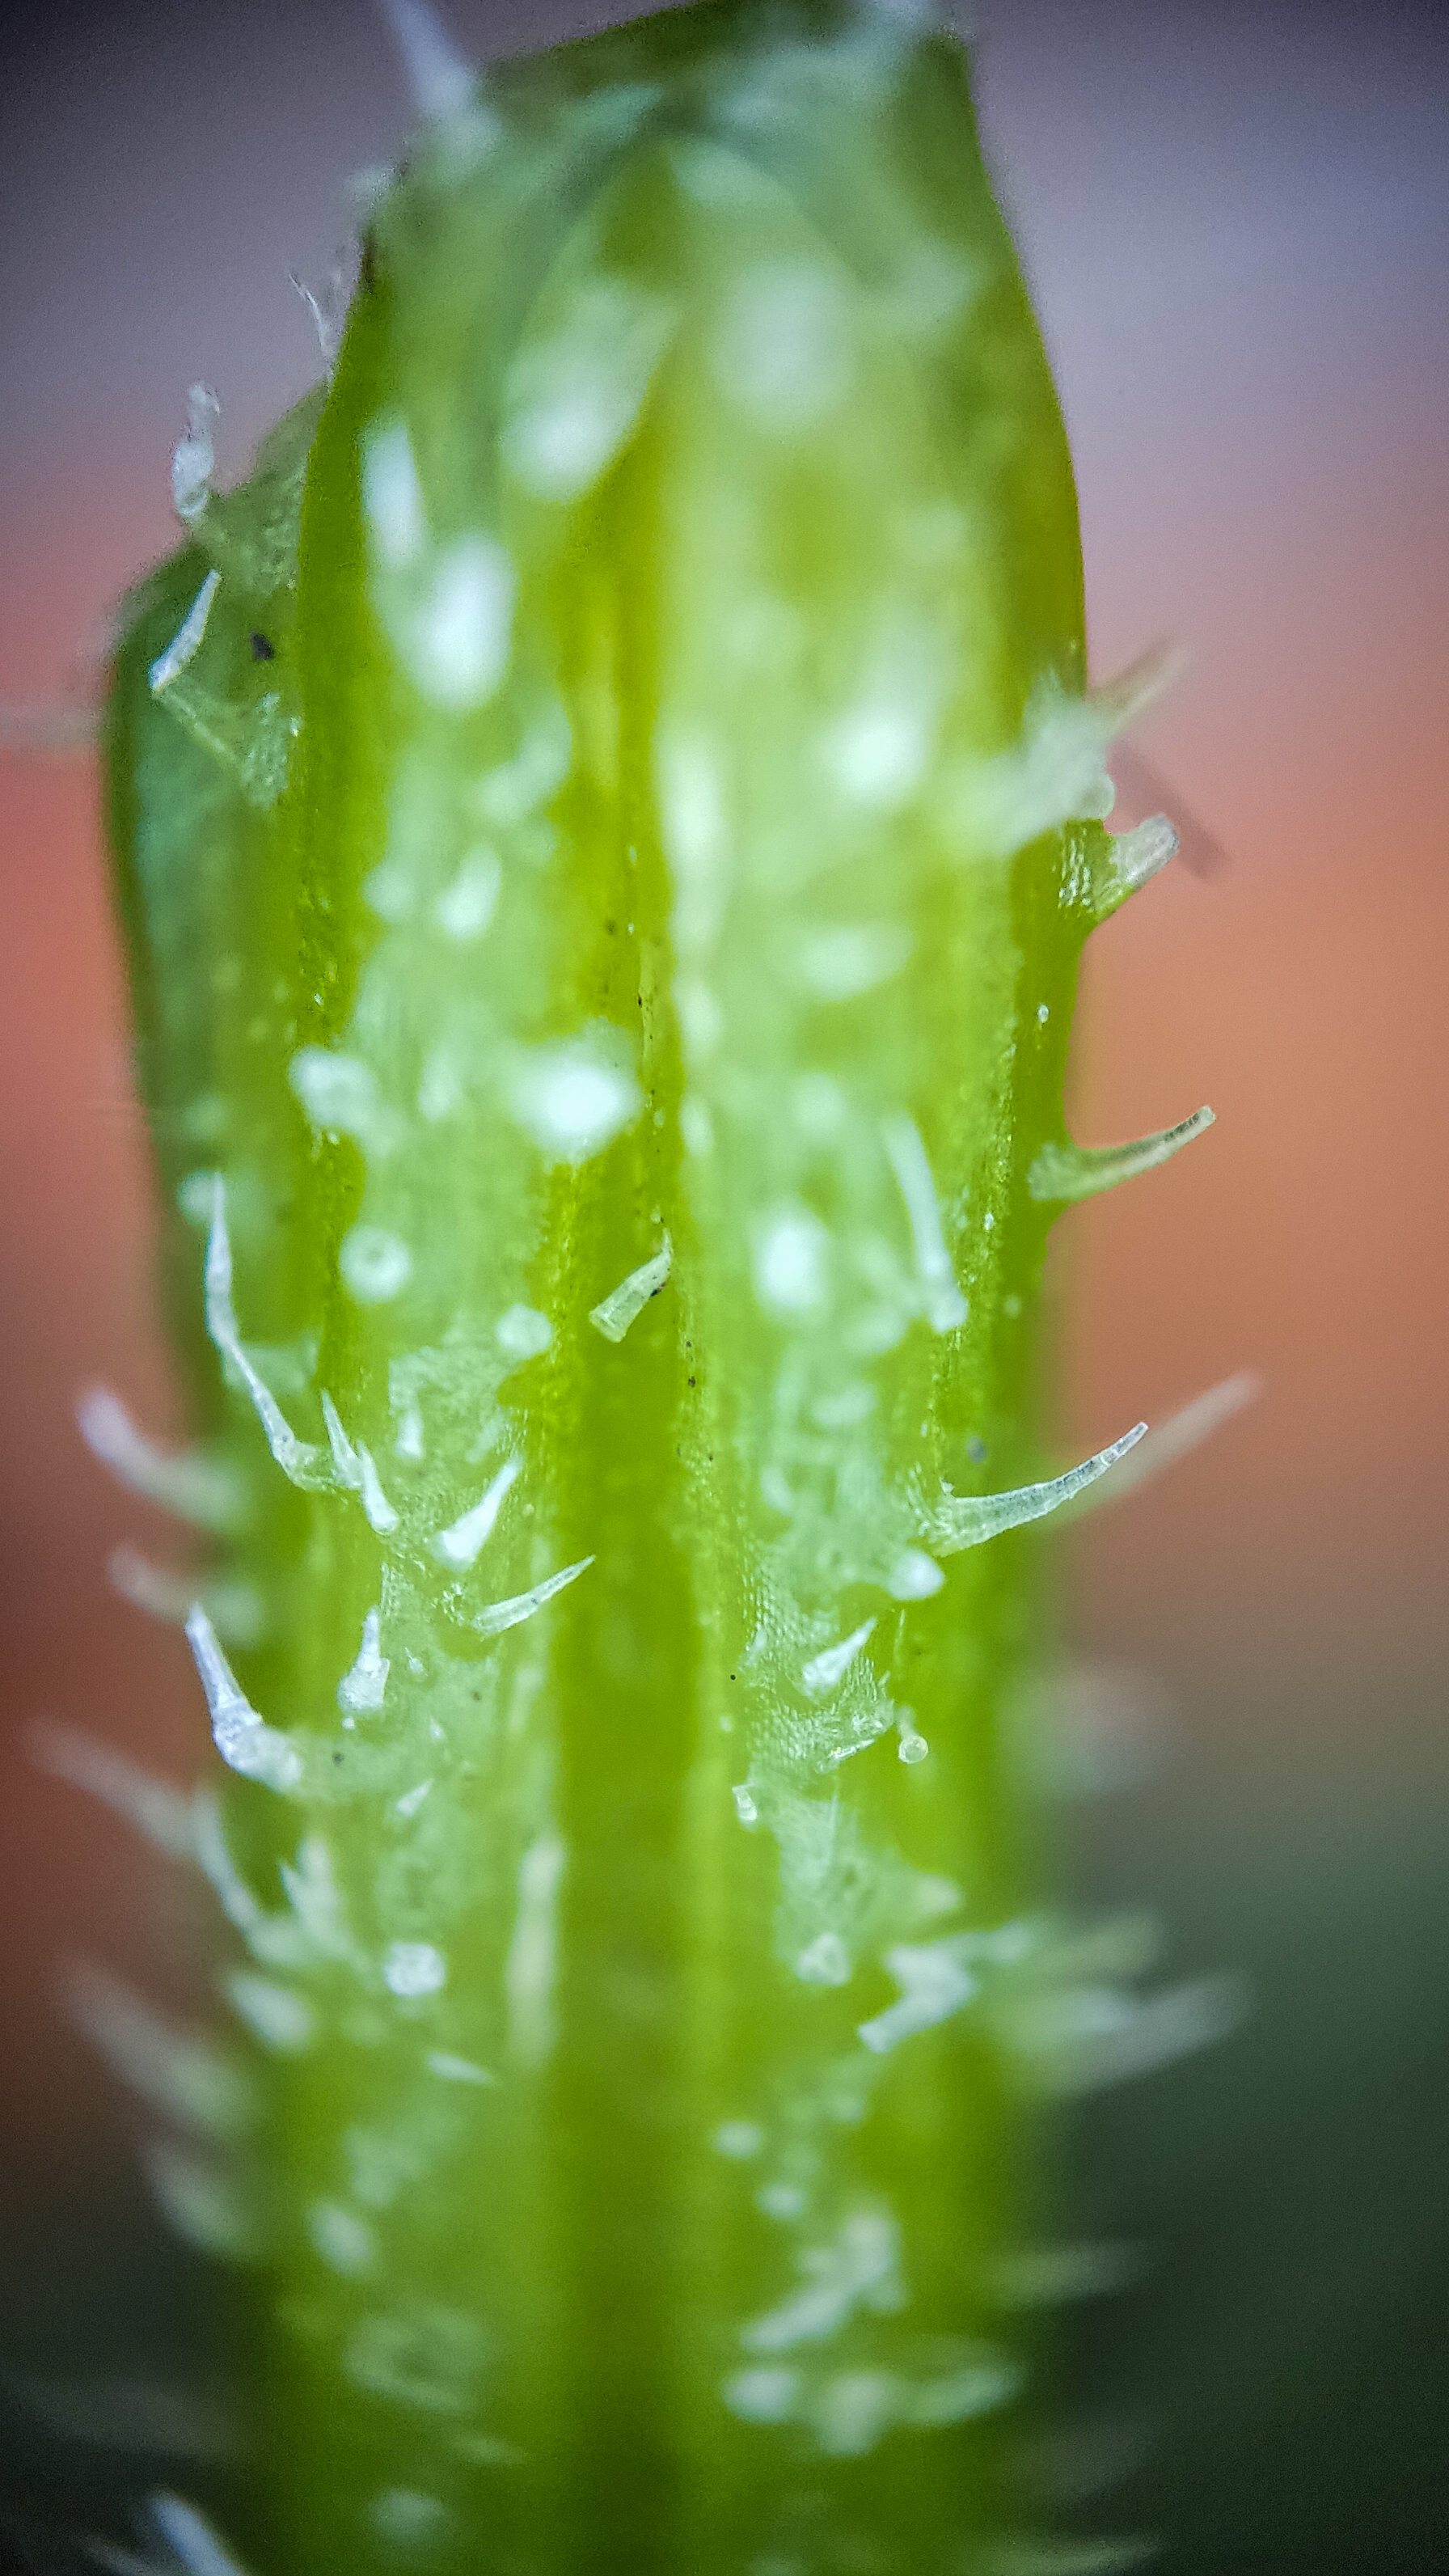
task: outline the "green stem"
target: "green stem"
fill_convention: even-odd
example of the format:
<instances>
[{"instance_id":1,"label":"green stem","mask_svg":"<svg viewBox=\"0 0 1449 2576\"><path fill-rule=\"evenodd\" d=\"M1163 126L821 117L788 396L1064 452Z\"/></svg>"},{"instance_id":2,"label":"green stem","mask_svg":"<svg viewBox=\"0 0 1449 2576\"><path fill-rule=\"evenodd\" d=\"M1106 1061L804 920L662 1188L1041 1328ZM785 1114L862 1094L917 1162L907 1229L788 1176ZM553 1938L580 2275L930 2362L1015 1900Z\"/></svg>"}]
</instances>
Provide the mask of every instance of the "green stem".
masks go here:
<instances>
[{"instance_id":1,"label":"green stem","mask_svg":"<svg viewBox=\"0 0 1449 2576\"><path fill-rule=\"evenodd\" d=\"M203 1611L189 1625L232 1783L201 1819L199 1853L252 1957L226 1987L254 2038L259 2103L243 2207L194 2173L189 2218L261 2261L270 2569L578 2571L958 2570L1002 2519L1003 2426L1021 2382L1021 2337L1001 2309L1002 2261L1031 2228L1028 2005L1049 1973L1033 1819L1013 1765L1012 1714L1039 1630L1030 1520L1074 1489L1040 1477L1033 1398L1040 1264L1069 1161L1060 1101L1080 942L1147 864L1101 831L1112 704L1086 698L1074 485L1046 362L978 154L960 50L884 11L716 0L509 68L426 137L370 225L362 280L331 389L284 424L251 484L193 507L189 543L140 595L116 666L110 788L146 1088L172 1224L172 1304L214 1450L243 1496L229 1567L257 1599L259 1636L224 1651Z\"/></svg>"}]
</instances>

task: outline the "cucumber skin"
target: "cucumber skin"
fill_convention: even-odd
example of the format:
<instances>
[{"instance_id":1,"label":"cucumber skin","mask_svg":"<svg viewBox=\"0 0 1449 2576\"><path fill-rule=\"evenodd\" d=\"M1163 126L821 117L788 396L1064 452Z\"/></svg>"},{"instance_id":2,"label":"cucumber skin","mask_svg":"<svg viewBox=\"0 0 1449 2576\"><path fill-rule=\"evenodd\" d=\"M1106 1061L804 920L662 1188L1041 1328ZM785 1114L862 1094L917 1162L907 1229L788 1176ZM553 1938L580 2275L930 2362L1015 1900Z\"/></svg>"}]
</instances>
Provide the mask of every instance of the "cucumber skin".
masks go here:
<instances>
[{"instance_id":1,"label":"cucumber skin","mask_svg":"<svg viewBox=\"0 0 1449 2576\"><path fill-rule=\"evenodd\" d=\"M166 1228L167 1302L201 1426L249 1496L231 1563L263 1602L265 1633L232 1660L247 1697L299 1756L291 1793L229 1780L221 1820L254 1970L311 2016L305 2047L253 2047L262 2105L235 2179L258 2268L255 2374L269 2435L253 2550L278 2576L349 2567L959 2570L998 2529L1022 2337L997 2304L1001 2260L1034 2226L1037 2143L1013 2028L1042 1977L1040 1823L1020 1785L1013 1716L1042 1639L1034 1539L1012 1531L901 1588L929 1557L935 1499L1017 1487L1040 1471L1033 1423L1040 1271L1049 1219L1026 1175L1056 1141L1077 968L1108 846L1090 812L1004 848L990 818L1043 692L1084 688L1080 555L1069 457L1037 329L981 165L959 49L867 13L727 6L676 11L496 73L475 115L427 137L375 216L336 376L139 594L115 664L108 805ZM240 1332L308 1453L300 1489L277 1469L248 1396L204 1334L197 1245L221 1172ZM669 1278L615 1342L590 1316L669 1239ZM211 569L221 573L201 645L159 695L148 680ZM970 1992L880 2048L859 2039L930 1981ZM464 1567L438 1547L514 1460L491 1533ZM646 382L617 446L585 481L586 394L623 412ZM906 1122L925 1158L947 1267L922 1259ZM344 1704L374 1609L387 1672L381 1707ZM478 1618L587 1559L566 1590L496 1636ZM838 1681L802 1678L873 1618ZM770 356L770 313L819 346ZM352 1473L365 1450L394 1527Z\"/></svg>"}]
</instances>

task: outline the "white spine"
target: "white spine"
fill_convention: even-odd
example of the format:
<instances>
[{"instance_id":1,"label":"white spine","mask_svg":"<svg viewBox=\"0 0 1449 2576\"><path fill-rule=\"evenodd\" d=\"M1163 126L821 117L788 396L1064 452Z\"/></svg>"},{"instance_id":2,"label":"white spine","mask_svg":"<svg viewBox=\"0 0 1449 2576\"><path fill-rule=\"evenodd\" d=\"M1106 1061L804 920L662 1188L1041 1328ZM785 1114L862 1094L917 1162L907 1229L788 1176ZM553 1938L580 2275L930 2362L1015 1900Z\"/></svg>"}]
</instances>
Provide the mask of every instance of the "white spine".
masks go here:
<instances>
[{"instance_id":1,"label":"white spine","mask_svg":"<svg viewBox=\"0 0 1449 2576\"><path fill-rule=\"evenodd\" d=\"M198 1453L169 1451L140 1430L120 1398L106 1387L90 1388L76 1406L76 1421L89 1450L129 1490L195 1526L215 1533L233 1526L240 1514L241 1499L235 1481L223 1468Z\"/></svg>"},{"instance_id":2,"label":"white spine","mask_svg":"<svg viewBox=\"0 0 1449 2576\"><path fill-rule=\"evenodd\" d=\"M942 1554L956 1553L1056 1511L1105 1474L1143 1438L1148 1426L1142 1422L1090 1459L1050 1480L996 1494L974 1498L942 1494L928 1510L924 1529Z\"/></svg>"},{"instance_id":3,"label":"white spine","mask_svg":"<svg viewBox=\"0 0 1449 2576\"><path fill-rule=\"evenodd\" d=\"M381 0L382 12L396 44L419 115L431 123L445 124L462 114L472 101L476 86L475 70L454 44L438 14L422 0Z\"/></svg>"},{"instance_id":4,"label":"white spine","mask_svg":"<svg viewBox=\"0 0 1449 2576\"><path fill-rule=\"evenodd\" d=\"M589 1321L605 1339L615 1344L620 1343L645 1306L664 1286L670 1274L672 1251L670 1239L666 1232L660 1251L628 1274L608 1295L590 1310Z\"/></svg>"},{"instance_id":5,"label":"white spine","mask_svg":"<svg viewBox=\"0 0 1449 2576\"><path fill-rule=\"evenodd\" d=\"M486 1637L500 1634L532 1617L561 1591L578 1579L595 1561L591 1554L537 1584L529 1591L492 1604L470 1622L476 1632Z\"/></svg>"},{"instance_id":6,"label":"white spine","mask_svg":"<svg viewBox=\"0 0 1449 2576\"><path fill-rule=\"evenodd\" d=\"M220 584L220 575L214 568L206 577L185 619L170 643L149 667L148 685L154 696L161 696L195 655L204 637L214 599Z\"/></svg>"},{"instance_id":7,"label":"white spine","mask_svg":"<svg viewBox=\"0 0 1449 2576\"><path fill-rule=\"evenodd\" d=\"M473 1564L492 1532L505 1499L521 1470L521 1460L515 1457L507 1460L495 1475L480 1500L434 1539L434 1553L444 1563L461 1571Z\"/></svg>"},{"instance_id":8,"label":"white spine","mask_svg":"<svg viewBox=\"0 0 1449 2576\"><path fill-rule=\"evenodd\" d=\"M212 1183L212 1213L205 1260L205 1314L208 1333L221 1358L237 1373L261 1423L273 1458L293 1484L312 1490L334 1481L318 1448L298 1439L242 1346L232 1302L232 1258L225 1206L225 1183L218 1173Z\"/></svg>"},{"instance_id":9,"label":"white spine","mask_svg":"<svg viewBox=\"0 0 1449 2576\"><path fill-rule=\"evenodd\" d=\"M207 1700L213 1737L225 1763L240 1774L280 1791L290 1790L300 1781L302 1767L299 1755L285 1735L267 1725L241 1693L205 1611L197 1603L188 1616L184 1628Z\"/></svg>"}]
</instances>

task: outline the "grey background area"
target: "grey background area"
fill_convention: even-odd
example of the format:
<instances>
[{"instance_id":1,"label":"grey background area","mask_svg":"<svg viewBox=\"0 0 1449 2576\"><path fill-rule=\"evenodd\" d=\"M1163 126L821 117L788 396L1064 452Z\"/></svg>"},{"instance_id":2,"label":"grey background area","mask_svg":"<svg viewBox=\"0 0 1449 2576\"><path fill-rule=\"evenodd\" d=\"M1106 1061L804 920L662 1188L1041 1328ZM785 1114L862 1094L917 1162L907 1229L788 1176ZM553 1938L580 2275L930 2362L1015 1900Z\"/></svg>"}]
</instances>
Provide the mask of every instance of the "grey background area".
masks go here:
<instances>
[{"instance_id":1,"label":"grey background area","mask_svg":"<svg viewBox=\"0 0 1449 2576\"><path fill-rule=\"evenodd\" d=\"M1063 2139L1074 2229L1146 2248L1142 2285L1066 2319L1050 2410L1022 2476L1071 2533L1160 2533L1167 2576L1426 2576L1449 2566L1449 1799L1443 1054L1446 633L1449 538L1442 435L1449 389L1449 14L1436 7L1189 0L980 0L979 84L986 140L1040 305L1079 465L1095 656L1105 672L1166 631L1189 640L1194 685L1152 736L1152 754L1236 863L1221 890L1167 882L1125 920L1090 1002L1110 1070L1114 1009L1154 1067L1182 1036L1182 1098L1145 1088L1104 1132L1135 1133L1212 1097L1220 1130L1082 1237L1083 1330L1062 1371L1098 1405L1071 1454L1245 1361L1270 1366L1262 1414L1073 1552L1073 1631L1098 1656L1149 1662L1176 1712L1167 1759L1138 1787L1071 1812L1070 1870L1083 1905L1153 1910L1166 1926L1165 1976L1240 1973L1254 2000L1240 2033L1208 2055L1082 2106ZM364 0L134 0L108 7L56 0L5 35L0 114L0 706L74 692L110 601L173 538L166 469L193 379L219 388L223 478L318 370L312 325L287 271L320 285L349 228L347 178L397 152L408 109L392 55ZM74 1918L147 1980L200 1936L110 1863L99 1820L71 1827L18 1748L42 1705L176 1767L201 1749L183 1667L99 1608L85 1663L64 1662L108 1545L82 1461L46 1482L37 1463L64 1448L70 1387L134 1347L94 1286L111 1223L46 1235L45 1172L80 1147L23 1123L43 1076L16 1041L0 1098L0 1181L10 1243L0 1277L0 1777L0 2564L68 2576L67 2532L135 2544L132 2499L160 2481L228 2507L246 2481L224 2366L236 2309L160 2231L133 2176L131 2121L41 2002ZM94 846L41 860L17 827L0 851L0 1019L73 1049L74 920L104 935ZM449 23L480 58L597 26L606 10L456 0ZM64 1342L42 1418L25 1280ZM1368 967L1394 958L1371 1015Z\"/></svg>"}]
</instances>

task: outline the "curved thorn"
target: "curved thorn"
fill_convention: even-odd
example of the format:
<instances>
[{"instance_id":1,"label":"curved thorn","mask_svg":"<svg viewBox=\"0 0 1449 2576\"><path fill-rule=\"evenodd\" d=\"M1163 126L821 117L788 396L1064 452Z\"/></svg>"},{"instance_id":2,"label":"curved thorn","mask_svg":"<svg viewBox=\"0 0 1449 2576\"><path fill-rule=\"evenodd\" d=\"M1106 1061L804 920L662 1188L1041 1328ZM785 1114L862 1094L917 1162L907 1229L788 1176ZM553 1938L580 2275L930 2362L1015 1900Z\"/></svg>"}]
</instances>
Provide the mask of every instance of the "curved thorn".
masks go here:
<instances>
[{"instance_id":1,"label":"curved thorn","mask_svg":"<svg viewBox=\"0 0 1449 2576\"><path fill-rule=\"evenodd\" d=\"M107 1579L117 1595L145 1614L166 1623L183 1625L199 1594L195 1578L157 1566L127 1543L114 1548L107 1561ZM224 1580L203 1584L199 1596L219 1636L232 1645L256 1645L266 1625L262 1601L249 1584Z\"/></svg>"},{"instance_id":2,"label":"curved thorn","mask_svg":"<svg viewBox=\"0 0 1449 2576\"><path fill-rule=\"evenodd\" d=\"M292 1987L241 1967L227 1971L221 1985L227 2001L251 2034L267 2051L284 2056L302 2054L311 2044L315 2030L315 2015L311 2003Z\"/></svg>"},{"instance_id":3,"label":"curved thorn","mask_svg":"<svg viewBox=\"0 0 1449 2576\"><path fill-rule=\"evenodd\" d=\"M1131 1460L1105 1491L1082 1501L1078 1509L1085 1512L1117 1500L1169 1469L1260 1396L1264 1382L1258 1373L1247 1369L1222 1380L1193 1399L1148 1434Z\"/></svg>"},{"instance_id":4,"label":"curved thorn","mask_svg":"<svg viewBox=\"0 0 1449 2576\"><path fill-rule=\"evenodd\" d=\"M450 1525L438 1533L433 1542L433 1551L440 1561L461 1572L473 1564L491 1534L508 1493L521 1472L522 1460L515 1456L508 1459L491 1480L480 1500Z\"/></svg>"},{"instance_id":5,"label":"curved thorn","mask_svg":"<svg viewBox=\"0 0 1449 2576\"><path fill-rule=\"evenodd\" d=\"M336 1483L360 1496L365 1517L376 1535L391 1536L399 1526L399 1515L384 1491L373 1457L364 1443L351 1443L331 1395L324 1389L321 1395L321 1406L330 1448Z\"/></svg>"},{"instance_id":6,"label":"curved thorn","mask_svg":"<svg viewBox=\"0 0 1449 2576\"><path fill-rule=\"evenodd\" d=\"M942 1493L925 1513L923 1526L940 1553L949 1554L983 1543L1008 1530L1049 1515L1073 1499L1123 1458L1146 1435L1147 1425L1142 1421L1099 1453L1055 1478L993 1495L966 1498Z\"/></svg>"},{"instance_id":7,"label":"curved thorn","mask_svg":"<svg viewBox=\"0 0 1449 2576\"><path fill-rule=\"evenodd\" d=\"M191 1795L154 1777L124 1755L78 1729L43 1719L31 1728L28 1745L33 1761L54 1779L85 1790L139 1832L152 1845L173 1859L195 1863L197 1856L196 1817Z\"/></svg>"},{"instance_id":8,"label":"curved thorn","mask_svg":"<svg viewBox=\"0 0 1449 2576\"><path fill-rule=\"evenodd\" d=\"M123 1401L106 1387L89 1388L76 1405L76 1422L89 1451L129 1490L199 1528L218 1532L233 1526L241 1516L242 1498L234 1480L224 1468L195 1451L172 1451L151 1440L134 1421Z\"/></svg>"},{"instance_id":9,"label":"curved thorn","mask_svg":"<svg viewBox=\"0 0 1449 2576\"><path fill-rule=\"evenodd\" d=\"M213 1737L224 1761L236 1772L281 1792L295 1787L301 1776L301 1758L286 1735L268 1725L251 1706L237 1684L206 1613L197 1602L185 1619L185 1632L207 1700Z\"/></svg>"},{"instance_id":10,"label":"curved thorn","mask_svg":"<svg viewBox=\"0 0 1449 2576\"><path fill-rule=\"evenodd\" d=\"M1162 801L1170 802L1176 814L1181 844L1182 864L1190 874L1206 882L1220 876L1231 864L1230 854L1187 803L1180 790L1133 744L1122 743L1113 748L1112 768L1119 790L1141 809L1148 810Z\"/></svg>"},{"instance_id":11,"label":"curved thorn","mask_svg":"<svg viewBox=\"0 0 1449 2576\"><path fill-rule=\"evenodd\" d=\"M1092 891L1091 910L1094 921L1099 925L1173 860L1180 848L1180 835L1166 814L1154 814L1126 832L1108 836L1110 855L1108 866Z\"/></svg>"},{"instance_id":12,"label":"curved thorn","mask_svg":"<svg viewBox=\"0 0 1449 2576\"><path fill-rule=\"evenodd\" d=\"M0 754L10 752L35 758L63 757L89 748L99 739L100 719L94 708L57 702L32 706L0 703Z\"/></svg>"},{"instance_id":13,"label":"curved thorn","mask_svg":"<svg viewBox=\"0 0 1449 2576\"><path fill-rule=\"evenodd\" d=\"M288 271L288 280L310 313L317 337L324 367L330 380L339 350L351 294L348 265L341 254L333 259L320 293L315 292L296 269Z\"/></svg>"},{"instance_id":14,"label":"curved thorn","mask_svg":"<svg viewBox=\"0 0 1449 2576\"><path fill-rule=\"evenodd\" d=\"M813 1656L803 1667L801 1678L805 1689L810 1695L818 1697L833 1691L842 1681L876 1628L877 1620L873 1615L857 1627L850 1635Z\"/></svg>"},{"instance_id":15,"label":"curved thorn","mask_svg":"<svg viewBox=\"0 0 1449 2576\"><path fill-rule=\"evenodd\" d=\"M204 2253L229 2262L248 2263L259 2253L256 2228L224 2169L214 2158L162 2137L141 2150L144 2173L161 2214L181 2239ZM242 2576L234 2561L226 2557L208 2561L198 2557L184 2560L194 2576Z\"/></svg>"},{"instance_id":16,"label":"curved thorn","mask_svg":"<svg viewBox=\"0 0 1449 2576\"><path fill-rule=\"evenodd\" d=\"M1019 2067L1038 2094L1048 2099L1069 2100L1150 2074L1227 2038L1240 2026L1250 2010L1250 1992L1242 1978L1220 1974L1201 1977L1146 1995L1108 1984L1071 1984L1007 2026L1006 2037Z\"/></svg>"},{"instance_id":17,"label":"curved thorn","mask_svg":"<svg viewBox=\"0 0 1449 2576\"><path fill-rule=\"evenodd\" d=\"M1118 881L1126 894L1136 891L1164 867L1177 854L1180 844L1178 830L1165 814L1154 814L1124 834L1112 835L1114 866Z\"/></svg>"},{"instance_id":18,"label":"curved thorn","mask_svg":"<svg viewBox=\"0 0 1449 2576\"><path fill-rule=\"evenodd\" d=\"M172 2492L155 2492L148 2501L152 2522L191 2576L246 2576L246 2571L229 2546L224 2545L212 2524L197 2507Z\"/></svg>"},{"instance_id":19,"label":"curved thorn","mask_svg":"<svg viewBox=\"0 0 1449 2576\"><path fill-rule=\"evenodd\" d=\"M1112 680L1088 690L1088 703L1101 714L1111 739L1127 731L1156 703L1176 686L1186 666L1187 657L1182 647L1167 639L1149 647Z\"/></svg>"},{"instance_id":20,"label":"curved thorn","mask_svg":"<svg viewBox=\"0 0 1449 2576\"><path fill-rule=\"evenodd\" d=\"M1030 1167L1027 1185L1032 1198L1042 1204L1065 1205L1089 1198L1163 1164L1215 1123L1215 1113L1206 1105L1191 1116L1166 1129L1119 1146L1095 1149L1081 1147L1070 1141L1044 1144Z\"/></svg>"},{"instance_id":21,"label":"curved thorn","mask_svg":"<svg viewBox=\"0 0 1449 2576\"><path fill-rule=\"evenodd\" d=\"M220 581L220 573L213 568L206 576L181 626L171 641L149 666L148 679L151 695L160 697L192 659L202 643Z\"/></svg>"},{"instance_id":22,"label":"curved thorn","mask_svg":"<svg viewBox=\"0 0 1449 2576\"><path fill-rule=\"evenodd\" d=\"M112 1972L87 1960L73 1964L64 1983L71 2018L110 2069L142 2099L182 2127L205 2136L230 2136L244 2127L251 2110L251 2090L241 2069L206 2039L178 2025Z\"/></svg>"},{"instance_id":23,"label":"curved thorn","mask_svg":"<svg viewBox=\"0 0 1449 2576\"><path fill-rule=\"evenodd\" d=\"M494 1603L471 1619L469 1623L478 1634L488 1637L500 1634L532 1617L554 1596L573 1582L594 1563L594 1557L590 1555L545 1579L526 1592Z\"/></svg>"},{"instance_id":24,"label":"curved thorn","mask_svg":"<svg viewBox=\"0 0 1449 2576\"><path fill-rule=\"evenodd\" d=\"M380 1605L374 1605L366 1614L359 1653L337 1687L337 1703L346 1716L377 1713L383 1708L390 1661L380 1650Z\"/></svg>"},{"instance_id":25,"label":"curved thorn","mask_svg":"<svg viewBox=\"0 0 1449 2576\"><path fill-rule=\"evenodd\" d=\"M212 1180L212 1215L205 1256L204 1296L207 1333L221 1357L238 1375L262 1425L272 1456L292 1484L307 1490L325 1490L335 1481L320 1449L298 1438L242 1346L232 1301L233 1264L225 1211L225 1183L219 1172Z\"/></svg>"},{"instance_id":26,"label":"curved thorn","mask_svg":"<svg viewBox=\"0 0 1449 2576\"><path fill-rule=\"evenodd\" d=\"M399 1526L399 1514L384 1492L373 1457L365 1444L359 1443L357 1453L361 1478L361 1496L364 1514L375 1535L385 1538L393 1534Z\"/></svg>"},{"instance_id":27,"label":"curved thorn","mask_svg":"<svg viewBox=\"0 0 1449 2576\"><path fill-rule=\"evenodd\" d=\"M1182 659L1173 647L1156 647L1141 657L1115 681L1079 696L1065 690L1059 680L1047 674L1030 693L1017 744L977 765L963 781L959 819L981 848L1005 858L1043 834L1076 819L1105 819L1114 806L1115 786L1103 763L1111 745L1176 678Z\"/></svg>"},{"instance_id":28,"label":"curved thorn","mask_svg":"<svg viewBox=\"0 0 1449 2576\"><path fill-rule=\"evenodd\" d=\"M319 1398L337 1480L345 1489L360 1493L362 1484L361 1462L343 1426L335 1404L329 1392L324 1388Z\"/></svg>"},{"instance_id":29,"label":"curved thorn","mask_svg":"<svg viewBox=\"0 0 1449 2576\"><path fill-rule=\"evenodd\" d=\"M239 1870L227 1843L215 1796L205 1789L197 1791L192 1806L195 1860L217 1899L226 1920L237 1930L254 1958L266 1967L285 1971L313 1963L315 1955L308 1935L294 1912L269 1913Z\"/></svg>"},{"instance_id":30,"label":"curved thorn","mask_svg":"<svg viewBox=\"0 0 1449 2576\"><path fill-rule=\"evenodd\" d=\"M471 102L476 88L476 72L453 42L437 12L423 0L380 0L381 11L395 44L419 115L430 124L443 124L459 115Z\"/></svg>"},{"instance_id":31,"label":"curved thorn","mask_svg":"<svg viewBox=\"0 0 1449 2576\"><path fill-rule=\"evenodd\" d=\"M29 2373L12 2383L27 2412L68 2443L132 2454L215 2462L234 2457L241 2448L241 2429L218 2398L179 2384L106 2372L39 2376ZM114 2561L119 2568L130 2558L126 2576L148 2564L123 2552Z\"/></svg>"},{"instance_id":32,"label":"curved thorn","mask_svg":"<svg viewBox=\"0 0 1449 2576\"><path fill-rule=\"evenodd\" d=\"M204 516L211 499L211 479L215 465L213 429L220 415L220 403L214 390L202 382L189 387L187 428L174 449L171 467L172 498L176 514L186 528L190 529ZM214 572L209 578L213 596L217 578ZM153 672L152 689L157 686Z\"/></svg>"},{"instance_id":33,"label":"curved thorn","mask_svg":"<svg viewBox=\"0 0 1449 2576\"><path fill-rule=\"evenodd\" d=\"M603 1299L590 1310L588 1319L601 1336L612 1343L620 1343L647 1303L662 1290L670 1274L673 1250L667 1230L659 1252L634 1269Z\"/></svg>"},{"instance_id":34,"label":"curved thorn","mask_svg":"<svg viewBox=\"0 0 1449 2576\"><path fill-rule=\"evenodd\" d=\"M936 1187L919 1129L908 1115L889 1116L881 1126L885 1147L903 1199L913 1241L926 1316L932 1331L942 1334L959 1328L968 1319L968 1306L958 1284L943 1233Z\"/></svg>"}]
</instances>

